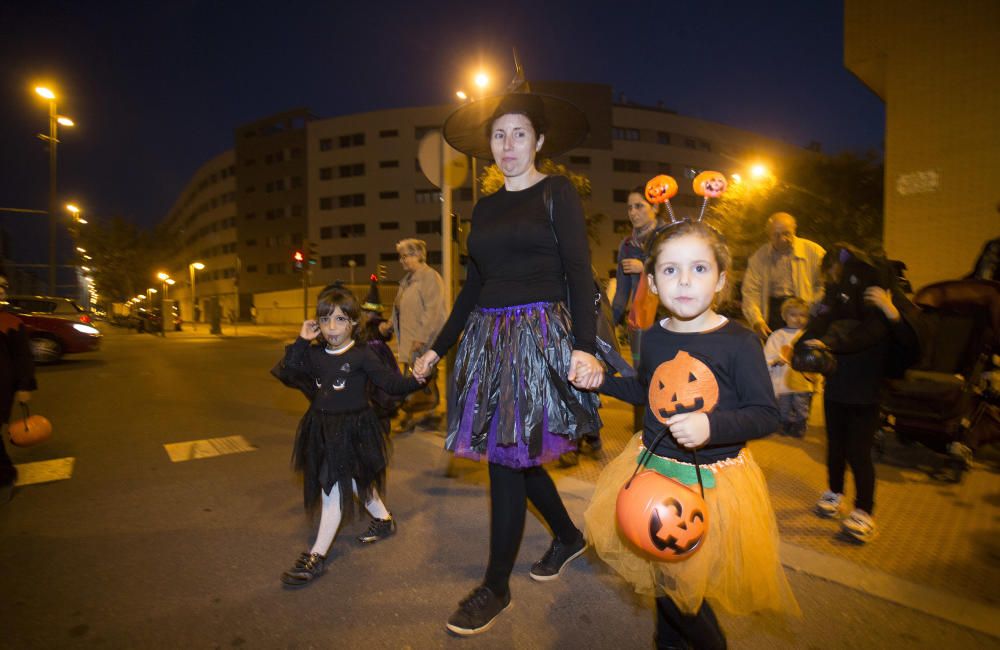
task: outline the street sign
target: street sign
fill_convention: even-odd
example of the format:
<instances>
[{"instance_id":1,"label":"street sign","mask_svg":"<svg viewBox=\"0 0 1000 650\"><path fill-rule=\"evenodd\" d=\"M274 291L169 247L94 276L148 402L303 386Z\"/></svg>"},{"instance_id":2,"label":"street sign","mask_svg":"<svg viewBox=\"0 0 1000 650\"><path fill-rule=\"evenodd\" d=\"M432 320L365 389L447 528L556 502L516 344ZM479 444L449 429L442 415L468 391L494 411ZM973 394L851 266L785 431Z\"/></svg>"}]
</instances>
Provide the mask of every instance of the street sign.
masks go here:
<instances>
[{"instance_id":1,"label":"street sign","mask_svg":"<svg viewBox=\"0 0 1000 650\"><path fill-rule=\"evenodd\" d=\"M468 161L466 156L442 142L441 131L433 130L424 135L418 146L418 160L422 172L429 181L436 187L442 187L442 169L444 169L446 184L453 188L461 185L466 179L468 172ZM442 150L446 157L446 163L442 168Z\"/></svg>"}]
</instances>

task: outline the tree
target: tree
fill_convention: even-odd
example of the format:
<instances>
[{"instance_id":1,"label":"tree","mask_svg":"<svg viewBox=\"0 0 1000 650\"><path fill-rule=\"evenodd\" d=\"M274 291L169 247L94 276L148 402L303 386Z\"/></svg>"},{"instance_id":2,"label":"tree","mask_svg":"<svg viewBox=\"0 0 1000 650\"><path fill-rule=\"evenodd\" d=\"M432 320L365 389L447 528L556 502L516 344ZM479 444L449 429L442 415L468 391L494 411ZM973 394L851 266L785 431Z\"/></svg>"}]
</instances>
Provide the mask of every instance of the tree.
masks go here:
<instances>
[{"instance_id":1,"label":"tree","mask_svg":"<svg viewBox=\"0 0 1000 650\"><path fill-rule=\"evenodd\" d=\"M120 217L115 217L108 220L93 220L79 235L81 244L92 258L93 276L98 293L111 301L120 302L143 292L153 284L154 273L171 254L173 238L158 229L152 232L140 229L137 225Z\"/></svg>"},{"instance_id":2,"label":"tree","mask_svg":"<svg viewBox=\"0 0 1000 650\"><path fill-rule=\"evenodd\" d=\"M883 206L883 164L873 152L863 154L845 153L834 156L810 156L796 161L774 176L758 181L748 180L731 184L722 198L709 204L708 217L727 237L734 259L743 261L766 240L765 225L767 218L774 212L787 212L797 217L799 234L828 248L838 241L848 242L867 250L880 250L882 246Z\"/></svg>"},{"instance_id":3,"label":"tree","mask_svg":"<svg viewBox=\"0 0 1000 650\"><path fill-rule=\"evenodd\" d=\"M586 175L577 173L567 169L564 165L555 163L550 159L542 159L538 165L538 169L544 174L564 176L570 180L579 195L585 206L591 197L592 193L591 181ZM486 196L496 192L503 186L504 176L495 163L483 168L483 173L479 177L481 195ZM585 219L589 239L596 244L600 244L600 238L598 232L598 226L607 217L602 212L590 213L585 211Z\"/></svg>"}]
</instances>

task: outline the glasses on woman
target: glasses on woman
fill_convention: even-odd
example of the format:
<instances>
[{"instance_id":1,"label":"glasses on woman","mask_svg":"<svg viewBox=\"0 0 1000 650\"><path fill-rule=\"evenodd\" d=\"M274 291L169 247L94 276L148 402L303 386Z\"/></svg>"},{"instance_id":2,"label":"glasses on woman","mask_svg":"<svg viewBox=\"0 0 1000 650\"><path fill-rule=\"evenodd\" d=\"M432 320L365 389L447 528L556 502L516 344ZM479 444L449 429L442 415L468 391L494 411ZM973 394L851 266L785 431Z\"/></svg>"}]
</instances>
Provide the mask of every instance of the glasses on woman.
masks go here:
<instances>
[{"instance_id":1,"label":"glasses on woman","mask_svg":"<svg viewBox=\"0 0 1000 650\"><path fill-rule=\"evenodd\" d=\"M401 261L409 257L415 257L415 254L409 253L400 253L398 257L399 260Z\"/></svg>"},{"instance_id":2,"label":"glasses on woman","mask_svg":"<svg viewBox=\"0 0 1000 650\"><path fill-rule=\"evenodd\" d=\"M345 316L339 315L337 316L320 316L318 320L320 324L326 326L333 322L340 326L345 325L351 322L351 319Z\"/></svg>"}]
</instances>

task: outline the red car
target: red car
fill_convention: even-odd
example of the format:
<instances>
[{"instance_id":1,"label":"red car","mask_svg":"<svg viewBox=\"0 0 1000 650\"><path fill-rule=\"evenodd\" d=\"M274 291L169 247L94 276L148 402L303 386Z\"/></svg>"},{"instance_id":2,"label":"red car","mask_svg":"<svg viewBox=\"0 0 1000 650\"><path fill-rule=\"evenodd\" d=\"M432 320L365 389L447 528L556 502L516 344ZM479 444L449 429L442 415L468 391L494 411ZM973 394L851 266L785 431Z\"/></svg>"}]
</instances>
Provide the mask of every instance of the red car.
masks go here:
<instances>
[{"instance_id":1,"label":"red car","mask_svg":"<svg viewBox=\"0 0 1000 650\"><path fill-rule=\"evenodd\" d=\"M87 323L82 322L77 318L56 316L39 313L27 313L11 309L13 313L24 322L34 358L37 363L52 363L57 361L65 354L88 352L99 349L102 335L98 329Z\"/></svg>"}]
</instances>

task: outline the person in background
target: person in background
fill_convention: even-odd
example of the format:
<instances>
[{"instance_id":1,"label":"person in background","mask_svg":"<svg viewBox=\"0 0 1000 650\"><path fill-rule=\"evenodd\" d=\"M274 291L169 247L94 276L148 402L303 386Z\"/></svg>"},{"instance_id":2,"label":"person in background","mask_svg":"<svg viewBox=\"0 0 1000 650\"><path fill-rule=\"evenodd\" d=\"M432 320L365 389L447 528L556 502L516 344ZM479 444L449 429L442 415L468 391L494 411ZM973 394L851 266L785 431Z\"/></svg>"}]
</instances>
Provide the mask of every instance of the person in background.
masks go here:
<instances>
[{"instance_id":1,"label":"person in background","mask_svg":"<svg viewBox=\"0 0 1000 650\"><path fill-rule=\"evenodd\" d=\"M768 242L756 250L749 259L742 286L742 310L748 324L763 341L775 330L784 326L780 312L781 305L788 297L797 297L811 306L823 297L823 282L820 268L825 251L819 244L796 236L797 224L793 216L784 212L778 212L771 215L767 222Z\"/></svg>"},{"instance_id":2,"label":"person in background","mask_svg":"<svg viewBox=\"0 0 1000 650\"><path fill-rule=\"evenodd\" d=\"M423 240L410 238L399 241L396 245L400 263L406 273L400 282L394 302L390 321L381 326L382 333L387 334L394 331L397 338L397 357L408 371L418 357L425 352L440 330L447 316L447 308L444 301L445 289L443 280L439 273L426 263L427 247ZM435 378L430 378L422 390L412 394L404 401L401 408L407 415L400 424L401 428L408 429L423 415L430 415L440 402L439 390Z\"/></svg>"},{"instance_id":3,"label":"person in background","mask_svg":"<svg viewBox=\"0 0 1000 650\"><path fill-rule=\"evenodd\" d=\"M796 298L787 298L781 306L781 313L786 326L772 332L763 348L776 397L779 411L780 434L794 437L804 437L807 426L815 385L802 373L790 367L792 348L809 320L808 307L804 300Z\"/></svg>"},{"instance_id":4,"label":"person in background","mask_svg":"<svg viewBox=\"0 0 1000 650\"><path fill-rule=\"evenodd\" d=\"M33 392L37 387L34 370L34 362L23 322L17 317L6 310L6 300L9 287L8 279L5 273L0 270L0 419L0 467L0 504L5 503L10 499L17 479L17 471L6 449L7 428L15 404L29 403Z\"/></svg>"}]
</instances>

